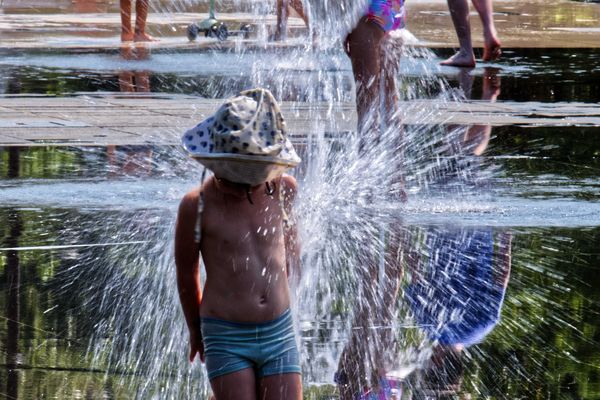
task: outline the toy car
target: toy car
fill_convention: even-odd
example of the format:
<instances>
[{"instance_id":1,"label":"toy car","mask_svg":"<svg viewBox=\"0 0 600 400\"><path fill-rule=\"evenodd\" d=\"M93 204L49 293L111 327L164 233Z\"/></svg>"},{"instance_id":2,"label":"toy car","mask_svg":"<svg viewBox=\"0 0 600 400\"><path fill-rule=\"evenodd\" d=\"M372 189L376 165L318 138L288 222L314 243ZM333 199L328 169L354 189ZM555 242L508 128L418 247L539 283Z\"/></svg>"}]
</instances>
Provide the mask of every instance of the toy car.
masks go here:
<instances>
[{"instance_id":1,"label":"toy car","mask_svg":"<svg viewBox=\"0 0 600 400\"><path fill-rule=\"evenodd\" d=\"M244 39L248 38L251 31L251 26L248 24L242 24L239 30L230 31L224 23L215 17L215 0L211 0L208 18L200 22L190 24L187 29L187 36L190 41L194 41L202 31L206 37L211 37L216 38L220 41L226 40L229 36L234 35L242 36Z\"/></svg>"}]
</instances>

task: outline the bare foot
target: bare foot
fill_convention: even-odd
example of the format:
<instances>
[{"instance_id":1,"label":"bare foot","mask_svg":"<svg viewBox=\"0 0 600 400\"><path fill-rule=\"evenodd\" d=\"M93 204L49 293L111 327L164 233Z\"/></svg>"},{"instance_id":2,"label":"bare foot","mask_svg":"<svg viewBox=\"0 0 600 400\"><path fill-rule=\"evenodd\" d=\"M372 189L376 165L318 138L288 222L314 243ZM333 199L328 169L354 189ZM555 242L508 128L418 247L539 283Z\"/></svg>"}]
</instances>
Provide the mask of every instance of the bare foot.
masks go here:
<instances>
[{"instance_id":1,"label":"bare foot","mask_svg":"<svg viewBox=\"0 0 600 400\"><path fill-rule=\"evenodd\" d=\"M136 33L134 36L133 40L136 42L149 42L158 41L155 38L145 33Z\"/></svg>"},{"instance_id":2,"label":"bare foot","mask_svg":"<svg viewBox=\"0 0 600 400\"><path fill-rule=\"evenodd\" d=\"M461 50L457 53L451 57L446 60L441 62L440 64L446 66L464 67L469 68L474 68L476 64L476 61L473 53L471 52L470 54Z\"/></svg>"},{"instance_id":3,"label":"bare foot","mask_svg":"<svg viewBox=\"0 0 600 400\"><path fill-rule=\"evenodd\" d=\"M129 42L133 41L134 37L134 34L130 31L122 31L121 36L121 41L124 42Z\"/></svg>"},{"instance_id":4,"label":"bare foot","mask_svg":"<svg viewBox=\"0 0 600 400\"><path fill-rule=\"evenodd\" d=\"M494 35L488 39L485 39L484 50L482 60L486 62L490 61L494 61L498 59L502 54L501 47L501 42Z\"/></svg>"},{"instance_id":5,"label":"bare foot","mask_svg":"<svg viewBox=\"0 0 600 400\"><path fill-rule=\"evenodd\" d=\"M281 32L279 31L277 31L271 35L269 35L268 40L268 41L273 42L278 42L283 40L282 37Z\"/></svg>"}]
</instances>

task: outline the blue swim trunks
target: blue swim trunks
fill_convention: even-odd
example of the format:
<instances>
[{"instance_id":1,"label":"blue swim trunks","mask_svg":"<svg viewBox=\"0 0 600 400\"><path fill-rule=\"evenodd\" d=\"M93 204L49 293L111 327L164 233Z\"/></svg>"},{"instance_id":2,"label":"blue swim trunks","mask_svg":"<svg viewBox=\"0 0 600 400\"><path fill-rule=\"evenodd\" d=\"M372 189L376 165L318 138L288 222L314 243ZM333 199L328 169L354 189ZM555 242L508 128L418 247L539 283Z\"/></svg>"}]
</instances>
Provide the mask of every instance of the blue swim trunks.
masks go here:
<instances>
[{"instance_id":1,"label":"blue swim trunks","mask_svg":"<svg viewBox=\"0 0 600 400\"><path fill-rule=\"evenodd\" d=\"M404 28L406 21L406 14L404 4L404 0L371 0L369 6L368 11L366 16L367 20L374 22L386 33L390 31Z\"/></svg>"},{"instance_id":2,"label":"blue swim trunks","mask_svg":"<svg viewBox=\"0 0 600 400\"><path fill-rule=\"evenodd\" d=\"M268 322L256 324L231 322L214 318L201 318L201 328L204 342L205 356L205 362L208 373L209 380L221 376L249 368L253 368L258 377L291 373L301 373L299 351L296 343L291 313L289 309L276 319Z\"/></svg>"}]
</instances>

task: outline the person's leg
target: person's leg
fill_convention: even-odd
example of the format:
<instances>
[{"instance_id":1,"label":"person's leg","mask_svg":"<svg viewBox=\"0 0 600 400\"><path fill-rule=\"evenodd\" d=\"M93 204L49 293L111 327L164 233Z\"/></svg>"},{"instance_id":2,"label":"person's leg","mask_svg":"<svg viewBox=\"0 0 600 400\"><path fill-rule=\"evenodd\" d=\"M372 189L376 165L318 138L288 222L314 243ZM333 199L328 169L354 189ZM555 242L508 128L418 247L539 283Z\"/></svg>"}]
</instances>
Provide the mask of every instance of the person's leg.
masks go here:
<instances>
[{"instance_id":1,"label":"person's leg","mask_svg":"<svg viewBox=\"0 0 600 400\"><path fill-rule=\"evenodd\" d=\"M149 4L149 0L136 0L136 23L135 28L134 41L142 42L145 41L152 41L154 40L151 36L146 33L146 25L148 13Z\"/></svg>"},{"instance_id":2,"label":"person's leg","mask_svg":"<svg viewBox=\"0 0 600 400\"><path fill-rule=\"evenodd\" d=\"M272 375L261 378L259 384L259 391L258 400L278 400L282 399L291 400L302 400L302 390L301 375L297 373L288 373L286 374ZM221 399L217 396L219 400Z\"/></svg>"},{"instance_id":3,"label":"person's leg","mask_svg":"<svg viewBox=\"0 0 600 400\"><path fill-rule=\"evenodd\" d=\"M482 22L484 37L484 46L483 61L490 61L498 59L501 54L501 43L498 39L493 17L493 9L492 0L471 0L478 13Z\"/></svg>"},{"instance_id":4,"label":"person's leg","mask_svg":"<svg viewBox=\"0 0 600 400\"><path fill-rule=\"evenodd\" d=\"M215 397L219 400L256 400L256 395L257 391L255 373L252 367L213 378L210 382L211 387Z\"/></svg>"},{"instance_id":5,"label":"person's leg","mask_svg":"<svg viewBox=\"0 0 600 400\"><path fill-rule=\"evenodd\" d=\"M134 36L131 23L131 0L120 0L121 25L121 40L125 42L126 41L132 41Z\"/></svg>"},{"instance_id":6,"label":"person's leg","mask_svg":"<svg viewBox=\"0 0 600 400\"><path fill-rule=\"evenodd\" d=\"M394 149L394 170L390 172L390 193L394 199L406 202L407 196L405 189L403 167L404 160L403 156L404 150L404 133L399 111L399 101L396 81L399 72L402 43L388 34L382 41L382 58L381 63L383 102L381 109L383 115L381 122L386 130L393 136L390 139L390 144Z\"/></svg>"},{"instance_id":7,"label":"person's leg","mask_svg":"<svg viewBox=\"0 0 600 400\"><path fill-rule=\"evenodd\" d=\"M298 15L304 22L308 27L308 18L305 13L303 7L301 0L277 0L276 11L277 20L275 33L273 37L274 41L284 40L287 35L287 23L290 15L290 11L295 11Z\"/></svg>"},{"instance_id":8,"label":"person's leg","mask_svg":"<svg viewBox=\"0 0 600 400\"><path fill-rule=\"evenodd\" d=\"M276 11L277 20L276 24L276 28L274 36L274 41L279 41L285 39L287 32L287 22L289 14L288 6L289 4L289 0L277 0Z\"/></svg>"},{"instance_id":9,"label":"person's leg","mask_svg":"<svg viewBox=\"0 0 600 400\"><path fill-rule=\"evenodd\" d=\"M303 6L302 0L290 0L290 2L289 7L294 10L303 21L304 21L307 27L309 22L308 20L308 16L305 14Z\"/></svg>"},{"instance_id":10,"label":"person's leg","mask_svg":"<svg viewBox=\"0 0 600 400\"><path fill-rule=\"evenodd\" d=\"M396 88L396 78L399 71L400 61L400 50L394 51L392 50L393 46L392 39L387 35L382 41L381 62L380 64L382 79L381 83L384 96L383 101L383 109L385 113L384 123L389 127L394 124L399 125L398 116L398 96Z\"/></svg>"},{"instance_id":11,"label":"person's leg","mask_svg":"<svg viewBox=\"0 0 600 400\"><path fill-rule=\"evenodd\" d=\"M356 97L358 120L358 131L362 134L371 131L378 129L378 120L377 115L379 111L380 87L381 72L382 68L381 61L381 44L385 34L381 28L376 24L365 19L362 19L348 36L346 40L346 50L351 60L352 67L356 86Z\"/></svg>"},{"instance_id":12,"label":"person's leg","mask_svg":"<svg viewBox=\"0 0 600 400\"><path fill-rule=\"evenodd\" d=\"M470 23L469 18L469 6L467 0L447 0L448 6L459 42L460 49L458 53L441 63L443 65L463 67L474 67L476 63L472 47Z\"/></svg>"}]
</instances>

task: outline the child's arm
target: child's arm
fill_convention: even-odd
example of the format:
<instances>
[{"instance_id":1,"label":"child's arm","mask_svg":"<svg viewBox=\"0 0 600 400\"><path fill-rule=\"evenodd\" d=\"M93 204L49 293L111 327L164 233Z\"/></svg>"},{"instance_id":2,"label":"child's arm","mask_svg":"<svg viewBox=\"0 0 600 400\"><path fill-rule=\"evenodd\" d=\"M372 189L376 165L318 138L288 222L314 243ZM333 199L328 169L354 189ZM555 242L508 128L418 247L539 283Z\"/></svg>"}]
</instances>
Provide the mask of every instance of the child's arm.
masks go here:
<instances>
[{"instance_id":1,"label":"child's arm","mask_svg":"<svg viewBox=\"0 0 600 400\"><path fill-rule=\"evenodd\" d=\"M282 182L284 209L287 215L289 222L288 226L284 226L284 236L286 256L286 270L289 280L293 282L299 282L301 275L301 266L300 259L301 249L298 234L298 223L295 218L293 211L293 205L297 191L297 183L294 177L285 174L282 178Z\"/></svg>"},{"instance_id":2,"label":"child's arm","mask_svg":"<svg viewBox=\"0 0 600 400\"><path fill-rule=\"evenodd\" d=\"M203 362L204 356L199 316L201 299L201 290L199 276L199 245L195 241L195 225L199 195L199 190L186 194L180 204L177 219L175 238L175 259L177 274L177 282L180 299L185 318L190 334L190 353L189 357L191 362L198 353Z\"/></svg>"}]
</instances>

